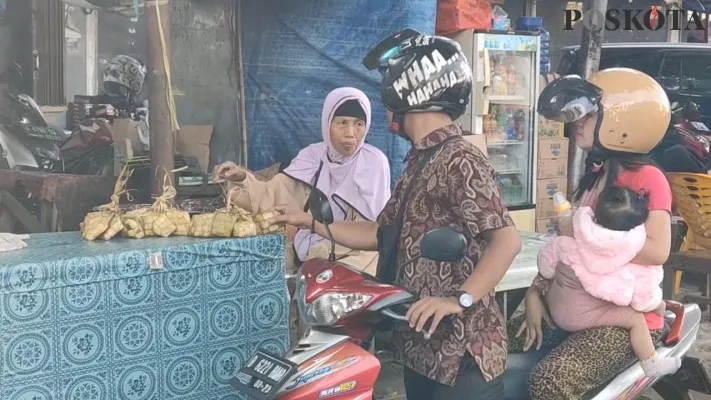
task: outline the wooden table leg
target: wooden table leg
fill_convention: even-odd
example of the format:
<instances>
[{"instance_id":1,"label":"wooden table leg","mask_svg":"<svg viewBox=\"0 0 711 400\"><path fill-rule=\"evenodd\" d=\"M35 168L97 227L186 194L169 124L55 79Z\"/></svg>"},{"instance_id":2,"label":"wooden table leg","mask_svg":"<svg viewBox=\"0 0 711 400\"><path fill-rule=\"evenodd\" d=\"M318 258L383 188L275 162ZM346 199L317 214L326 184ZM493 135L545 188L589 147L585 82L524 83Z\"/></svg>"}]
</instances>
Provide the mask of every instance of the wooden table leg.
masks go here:
<instances>
[{"instance_id":1,"label":"wooden table leg","mask_svg":"<svg viewBox=\"0 0 711 400\"><path fill-rule=\"evenodd\" d=\"M2 203L0 200L0 232L14 233L15 221L10 211L2 205Z\"/></svg>"},{"instance_id":2,"label":"wooden table leg","mask_svg":"<svg viewBox=\"0 0 711 400\"><path fill-rule=\"evenodd\" d=\"M13 215L13 217L22 224L29 233L37 233L46 232L46 230L43 226L13 195L6 191L0 189L0 204Z\"/></svg>"},{"instance_id":3,"label":"wooden table leg","mask_svg":"<svg viewBox=\"0 0 711 400\"><path fill-rule=\"evenodd\" d=\"M58 232L58 213L55 202L51 202L43 200L41 201L40 212L41 223L48 232Z\"/></svg>"}]
</instances>

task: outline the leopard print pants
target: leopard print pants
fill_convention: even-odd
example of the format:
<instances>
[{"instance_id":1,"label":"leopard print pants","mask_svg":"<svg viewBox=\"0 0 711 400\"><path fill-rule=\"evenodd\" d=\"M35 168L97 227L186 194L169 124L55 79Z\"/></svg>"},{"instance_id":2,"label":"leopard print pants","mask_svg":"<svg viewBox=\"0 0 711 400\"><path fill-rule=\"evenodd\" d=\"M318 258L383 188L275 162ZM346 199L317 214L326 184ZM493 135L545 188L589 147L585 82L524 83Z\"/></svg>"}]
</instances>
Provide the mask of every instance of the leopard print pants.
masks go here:
<instances>
[{"instance_id":1,"label":"leopard print pants","mask_svg":"<svg viewBox=\"0 0 711 400\"><path fill-rule=\"evenodd\" d=\"M532 400L581 400L584 394L607 381L624 368L634 359L627 330L615 327L604 327L591 329L566 335L560 330L554 330L546 327L544 331L544 344L559 344L532 370L529 382L530 396ZM509 351L513 353L522 351L524 340L514 337L523 320L522 317L510 319L507 329L510 341ZM661 331L652 331L652 337L655 341L661 336Z\"/></svg>"}]
</instances>

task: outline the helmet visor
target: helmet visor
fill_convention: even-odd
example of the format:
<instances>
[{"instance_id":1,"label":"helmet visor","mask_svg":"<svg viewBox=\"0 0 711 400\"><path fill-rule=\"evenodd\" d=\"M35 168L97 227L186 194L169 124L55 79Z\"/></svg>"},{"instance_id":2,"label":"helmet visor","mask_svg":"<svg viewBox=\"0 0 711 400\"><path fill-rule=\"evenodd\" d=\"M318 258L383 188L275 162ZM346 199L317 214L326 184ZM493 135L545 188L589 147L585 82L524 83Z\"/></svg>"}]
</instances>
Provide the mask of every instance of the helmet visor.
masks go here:
<instances>
[{"instance_id":1,"label":"helmet visor","mask_svg":"<svg viewBox=\"0 0 711 400\"><path fill-rule=\"evenodd\" d=\"M407 28L390 36L381 42L372 50L366 55L362 62L365 67L369 70L379 69L387 66L388 60L396 57L399 52L399 47L404 41L421 35L419 32L413 29Z\"/></svg>"},{"instance_id":2,"label":"helmet visor","mask_svg":"<svg viewBox=\"0 0 711 400\"><path fill-rule=\"evenodd\" d=\"M565 123L569 123L577 121L591 113L598 112L603 91L600 88L576 75L569 75L558 78L545 87L538 99L538 113L542 116L547 119Z\"/></svg>"}]
</instances>

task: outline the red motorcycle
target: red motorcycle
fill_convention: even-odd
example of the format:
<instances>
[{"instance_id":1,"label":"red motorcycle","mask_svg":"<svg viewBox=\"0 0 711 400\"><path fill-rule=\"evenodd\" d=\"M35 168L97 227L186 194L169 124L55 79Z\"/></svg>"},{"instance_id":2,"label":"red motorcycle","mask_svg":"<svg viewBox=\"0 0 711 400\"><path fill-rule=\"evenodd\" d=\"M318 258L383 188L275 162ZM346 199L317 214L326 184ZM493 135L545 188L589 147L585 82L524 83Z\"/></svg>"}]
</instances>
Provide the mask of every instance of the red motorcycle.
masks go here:
<instances>
[{"instance_id":1,"label":"red motorcycle","mask_svg":"<svg viewBox=\"0 0 711 400\"><path fill-rule=\"evenodd\" d=\"M308 400L330 398L354 400L372 399L374 387L381 368L379 359L368 351L377 323L385 318L404 324L407 309L417 297L398 287L380 282L375 278L355 270L344 264L330 260L311 260L304 263L296 277L296 297L301 318L311 327L298 342L282 357L259 349L231 380L232 386L252 398L260 400ZM645 377L636 361L610 382L589 395L595 400L620 399L634 399L653 386L668 400L687 399L689 389L710 393L709 377L697 359L686 358L678 374L660 380ZM685 355L695 340L699 327L701 314L698 306L668 302L670 312L667 318L670 328L657 352L662 356ZM467 243L463 235L448 228L440 228L428 232L420 243L420 257L438 261L454 261L463 258ZM313 188L308 204L313 216L327 226L334 220L326 195Z\"/></svg>"}]
</instances>

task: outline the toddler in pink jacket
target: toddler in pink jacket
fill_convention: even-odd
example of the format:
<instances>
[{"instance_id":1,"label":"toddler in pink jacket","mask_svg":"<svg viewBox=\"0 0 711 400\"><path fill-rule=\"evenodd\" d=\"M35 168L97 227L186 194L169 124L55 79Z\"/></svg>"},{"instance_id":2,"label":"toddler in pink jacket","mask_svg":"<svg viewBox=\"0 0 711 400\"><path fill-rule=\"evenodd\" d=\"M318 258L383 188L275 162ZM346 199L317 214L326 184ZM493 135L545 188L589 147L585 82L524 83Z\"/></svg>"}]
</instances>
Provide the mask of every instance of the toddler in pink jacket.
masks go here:
<instances>
[{"instance_id":1,"label":"toddler in pink jacket","mask_svg":"<svg viewBox=\"0 0 711 400\"><path fill-rule=\"evenodd\" d=\"M633 350L640 361L647 376L659 376L673 373L680 365L680 358L658 358L643 313L653 311L663 313L665 308L660 287L663 277L663 268L657 265L639 265L631 262L645 245L647 237L644 224L648 216L647 198L629 189L613 186L604 189L600 195L594 212L590 207L581 207L575 212L573 222L574 237L560 236L553 239L538 253L538 267L541 275L561 287L554 299L548 298L552 319L560 328L572 332L600 326L617 326L628 329ZM568 290L571 270L586 293L579 294L574 290ZM619 306L601 309L596 301L589 301L589 295Z\"/></svg>"}]
</instances>

